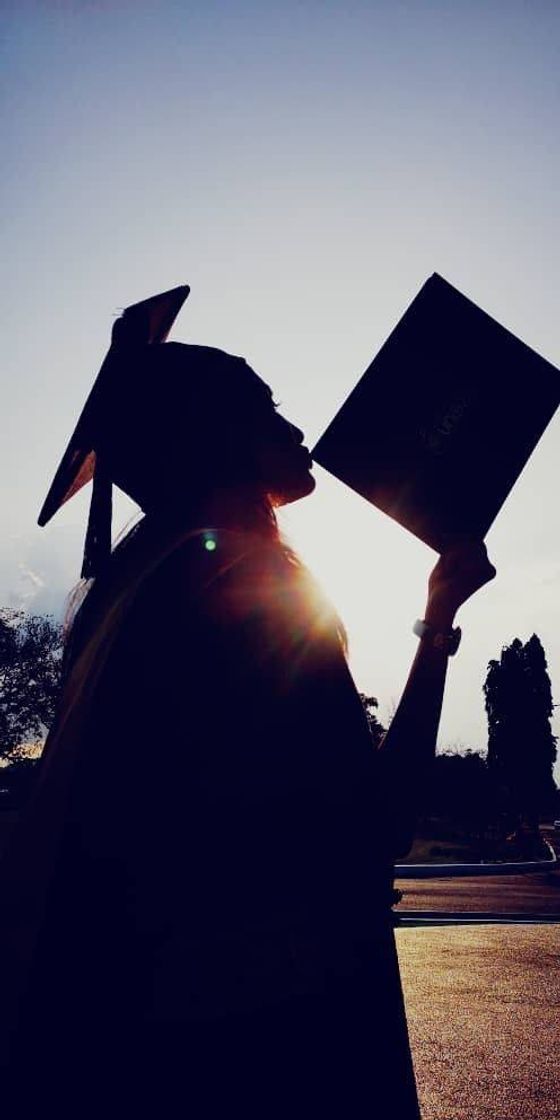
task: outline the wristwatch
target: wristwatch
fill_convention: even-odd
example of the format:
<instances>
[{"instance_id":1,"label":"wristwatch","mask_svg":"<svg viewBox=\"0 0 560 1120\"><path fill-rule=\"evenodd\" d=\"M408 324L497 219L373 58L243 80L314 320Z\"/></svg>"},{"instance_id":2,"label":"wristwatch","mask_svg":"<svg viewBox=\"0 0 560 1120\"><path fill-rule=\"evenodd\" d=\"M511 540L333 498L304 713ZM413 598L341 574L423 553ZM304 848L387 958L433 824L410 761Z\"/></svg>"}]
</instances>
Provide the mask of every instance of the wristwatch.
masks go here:
<instances>
[{"instance_id":1,"label":"wristwatch","mask_svg":"<svg viewBox=\"0 0 560 1120\"><path fill-rule=\"evenodd\" d=\"M419 638L427 641L431 644L433 648L452 656L456 653L460 643L462 634L461 628L457 627L447 632L439 632L432 626L424 620L416 620L413 627L413 631Z\"/></svg>"}]
</instances>

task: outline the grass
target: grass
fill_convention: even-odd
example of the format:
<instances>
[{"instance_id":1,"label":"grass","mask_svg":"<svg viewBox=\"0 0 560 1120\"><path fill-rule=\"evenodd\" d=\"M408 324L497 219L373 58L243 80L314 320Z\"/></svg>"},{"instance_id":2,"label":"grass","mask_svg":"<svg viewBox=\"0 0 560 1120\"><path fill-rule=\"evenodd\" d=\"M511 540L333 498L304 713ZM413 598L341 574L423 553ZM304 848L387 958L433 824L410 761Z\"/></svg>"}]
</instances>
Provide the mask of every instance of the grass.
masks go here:
<instances>
[{"instance_id":1,"label":"grass","mask_svg":"<svg viewBox=\"0 0 560 1120\"><path fill-rule=\"evenodd\" d=\"M540 837L525 836L521 838L495 839L494 840L464 837L450 829L450 835L446 836L442 829L437 829L437 835L418 835L408 855L398 862L405 864L439 864L493 862L499 863L548 859L550 854Z\"/></svg>"},{"instance_id":2,"label":"grass","mask_svg":"<svg viewBox=\"0 0 560 1120\"><path fill-rule=\"evenodd\" d=\"M410 864L451 863L464 863L479 862L481 858L480 851L480 845L474 845L467 841L459 841L455 839L447 840L433 837L419 836L414 842L412 849L405 858L399 859L399 863Z\"/></svg>"}]
</instances>

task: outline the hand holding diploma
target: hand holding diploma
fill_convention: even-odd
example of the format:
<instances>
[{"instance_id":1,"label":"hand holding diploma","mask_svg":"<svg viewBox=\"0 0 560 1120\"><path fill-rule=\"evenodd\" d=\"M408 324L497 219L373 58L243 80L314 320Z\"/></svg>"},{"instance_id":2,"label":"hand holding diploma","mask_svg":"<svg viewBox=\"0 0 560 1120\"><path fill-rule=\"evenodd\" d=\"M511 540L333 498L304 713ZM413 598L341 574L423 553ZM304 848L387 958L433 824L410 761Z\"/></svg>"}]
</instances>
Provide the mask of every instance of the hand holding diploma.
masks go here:
<instances>
[{"instance_id":1,"label":"hand holding diploma","mask_svg":"<svg viewBox=\"0 0 560 1120\"><path fill-rule=\"evenodd\" d=\"M462 544L458 544L441 555L429 578L427 603L425 615L426 622L439 629L448 629L452 626L455 615L460 606L478 590L495 577L497 571L489 559L483 541L467 541Z\"/></svg>"}]
</instances>

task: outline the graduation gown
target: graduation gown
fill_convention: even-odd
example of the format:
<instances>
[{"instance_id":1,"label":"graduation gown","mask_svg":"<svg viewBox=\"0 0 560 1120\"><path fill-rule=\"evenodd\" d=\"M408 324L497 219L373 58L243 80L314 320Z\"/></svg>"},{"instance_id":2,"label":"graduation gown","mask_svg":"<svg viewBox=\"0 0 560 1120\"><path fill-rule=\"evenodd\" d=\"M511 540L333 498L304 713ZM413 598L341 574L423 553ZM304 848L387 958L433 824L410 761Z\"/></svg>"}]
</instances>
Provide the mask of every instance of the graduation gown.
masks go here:
<instances>
[{"instance_id":1,"label":"graduation gown","mask_svg":"<svg viewBox=\"0 0 560 1120\"><path fill-rule=\"evenodd\" d=\"M86 600L75 627L73 662L89 657L87 694L73 702L79 718L69 735L73 757L57 819L57 834L12 1060L18 1092L52 1100L60 1110L140 1106L151 1100L162 1116L216 1116L235 1107L249 1116L312 1115L337 1106L341 1115L413 1119L418 1111L391 921L391 799L332 616L303 569L279 545L217 530L208 549L208 534L194 534L150 569L114 617L108 642L92 640L92 618L108 618L102 579ZM55 748L47 746L44 770L55 769ZM25 1084L26 1061L34 1065L34 1085ZM45 777L42 799L50 800Z\"/></svg>"}]
</instances>

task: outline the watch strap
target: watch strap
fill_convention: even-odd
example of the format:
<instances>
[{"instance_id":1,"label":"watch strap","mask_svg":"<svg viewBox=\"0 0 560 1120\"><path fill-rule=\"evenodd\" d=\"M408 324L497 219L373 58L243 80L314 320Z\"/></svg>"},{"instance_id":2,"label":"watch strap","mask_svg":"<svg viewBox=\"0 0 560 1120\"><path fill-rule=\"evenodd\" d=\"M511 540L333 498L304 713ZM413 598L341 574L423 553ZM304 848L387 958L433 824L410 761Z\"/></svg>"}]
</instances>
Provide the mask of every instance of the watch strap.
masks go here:
<instances>
[{"instance_id":1,"label":"watch strap","mask_svg":"<svg viewBox=\"0 0 560 1120\"><path fill-rule=\"evenodd\" d=\"M447 632L441 632L424 620L419 619L414 623L413 632L422 640L427 641L434 648L445 653L449 656L453 656L458 650L462 635L461 627L457 627Z\"/></svg>"}]
</instances>

